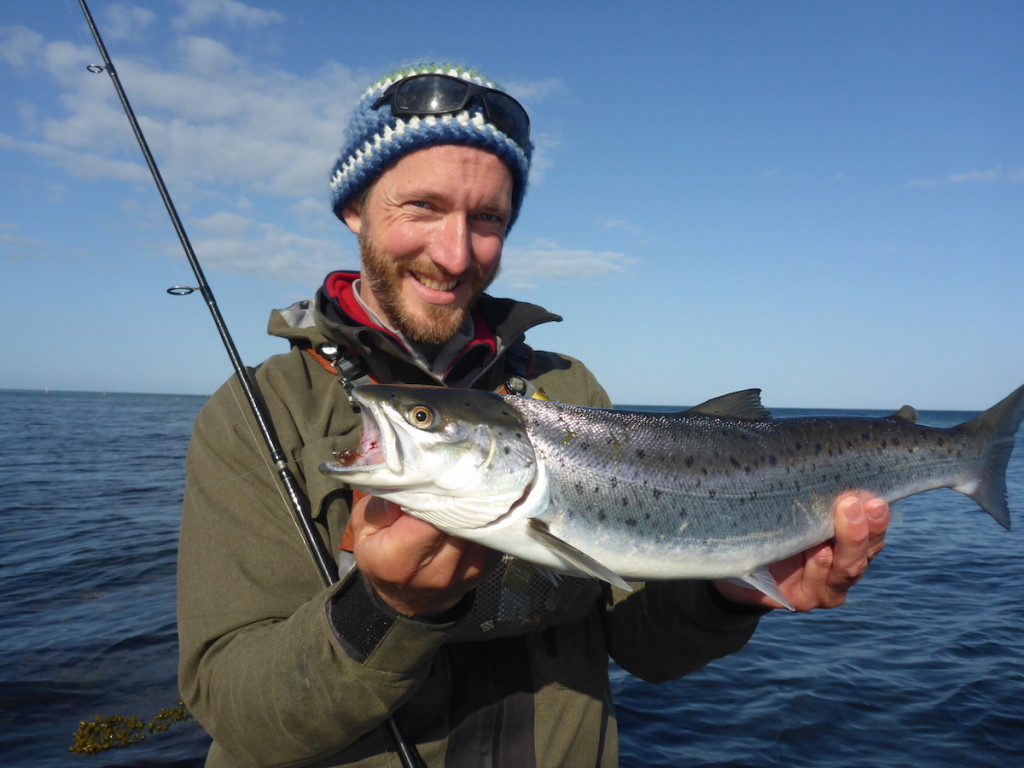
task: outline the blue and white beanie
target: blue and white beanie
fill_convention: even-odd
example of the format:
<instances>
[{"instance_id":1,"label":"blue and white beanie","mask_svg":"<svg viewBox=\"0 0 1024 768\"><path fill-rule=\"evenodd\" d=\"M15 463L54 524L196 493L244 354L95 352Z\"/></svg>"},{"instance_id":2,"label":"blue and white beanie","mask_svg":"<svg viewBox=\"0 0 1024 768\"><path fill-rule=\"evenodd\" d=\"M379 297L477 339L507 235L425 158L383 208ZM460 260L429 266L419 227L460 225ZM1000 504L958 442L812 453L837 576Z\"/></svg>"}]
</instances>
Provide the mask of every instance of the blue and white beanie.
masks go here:
<instances>
[{"instance_id":1,"label":"blue and white beanie","mask_svg":"<svg viewBox=\"0 0 1024 768\"><path fill-rule=\"evenodd\" d=\"M509 229L517 218L526 189L533 144L522 147L488 121L481 105L475 99L460 113L431 116L394 117L388 102L376 109L371 108L384 91L395 82L415 74L428 73L445 74L490 88L503 89L477 71L455 64L426 62L401 68L377 80L363 93L347 125L340 154L331 175L332 208L340 219L343 209L373 183L389 167L410 152L435 145L456 144L476 147L492 152L505 162L513 177L512 211Z\"/></svg>"}]
</instances>

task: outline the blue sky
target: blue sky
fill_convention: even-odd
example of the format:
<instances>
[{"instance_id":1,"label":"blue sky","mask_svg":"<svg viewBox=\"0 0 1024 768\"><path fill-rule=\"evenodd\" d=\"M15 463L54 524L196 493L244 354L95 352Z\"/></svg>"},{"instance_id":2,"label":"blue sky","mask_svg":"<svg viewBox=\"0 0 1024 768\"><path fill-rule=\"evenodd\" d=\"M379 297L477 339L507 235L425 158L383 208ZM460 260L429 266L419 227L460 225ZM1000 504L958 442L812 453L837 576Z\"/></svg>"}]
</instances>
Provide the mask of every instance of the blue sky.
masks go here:
<instances>
[{"instance_id":1,"label":"blue sky","mask_svg":"<svg viewBox=\"0 0 1024 768\"><path fill-rule=\"evenodd\" d=\"M370 79L400 61L431 56L474 64L507 87L530 110L538 152L523 212L506 245L503 276L491 291L539 303L567 318L530 336L532 344L586 360L618 403L684 405L740 388L761 387L768 407L985 408L1024 381L1024 99L1024 2L598 2L438 3L244 2L229 0L91 1L90 6L239 349L250 365L284 348L264 333L268 310L310 296L328 270L358 265L354 239L329 212L327 182L349 108ZM168 297L166 286L194 282L107 75L85 71L100 59L76 1L7 2L0 13L0 341L0 387L209 394L232 372L201 297Z\"/></svg>"}]
</instances>

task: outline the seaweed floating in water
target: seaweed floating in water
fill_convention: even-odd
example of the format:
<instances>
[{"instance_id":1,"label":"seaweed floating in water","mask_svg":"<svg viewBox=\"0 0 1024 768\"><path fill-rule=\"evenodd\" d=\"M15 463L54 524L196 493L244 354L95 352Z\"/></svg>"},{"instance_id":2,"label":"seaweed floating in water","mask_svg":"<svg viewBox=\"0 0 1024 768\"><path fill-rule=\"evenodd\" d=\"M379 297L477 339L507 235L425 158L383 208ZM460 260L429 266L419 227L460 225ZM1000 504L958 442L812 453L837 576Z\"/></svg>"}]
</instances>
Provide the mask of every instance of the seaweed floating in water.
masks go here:
<instances>
[{"instance_id":1,"label":"seaweed floating in water","mask_svg":"<svg viewBox=\"0 0 1024 768\"><path fill-rule=\"evenodd\" d=\"M182 701L178 700L176 706L160 710L148 724L136 716L127 716L121 715L105 716L97 715L93 721L81 721L73 736L74 742L69 748L69 752L88 754L95 754L112 748L129 746L144 741L148 735L168 730L174 723L188 720L191 716Z\"/></svg>"}]
</instances>

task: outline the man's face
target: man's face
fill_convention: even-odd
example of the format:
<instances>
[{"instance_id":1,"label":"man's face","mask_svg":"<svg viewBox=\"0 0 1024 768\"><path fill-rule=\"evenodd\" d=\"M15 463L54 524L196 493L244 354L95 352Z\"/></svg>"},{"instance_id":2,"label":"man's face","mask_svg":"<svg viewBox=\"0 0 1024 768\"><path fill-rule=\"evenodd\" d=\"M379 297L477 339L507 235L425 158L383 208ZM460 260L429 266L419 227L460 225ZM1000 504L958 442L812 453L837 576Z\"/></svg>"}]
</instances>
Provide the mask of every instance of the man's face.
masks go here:
<instances>
[{"instance_id":1,"label":"man's face","mask_svg":"<svg viewBox=\"0 0 1024 768\"><path fill-rule=\"evenodd\" d=\"M508 167L494 154L467 146L446 145L427 148L406 155L380 176L362 205L351 203L343 212L344 221L359 237L362 266L361 298L376 312L413 341L440 344L451 338L462 324L475 301L497 275L505 233L510 218L513 183Z\"/></svg>"}]
</instances>

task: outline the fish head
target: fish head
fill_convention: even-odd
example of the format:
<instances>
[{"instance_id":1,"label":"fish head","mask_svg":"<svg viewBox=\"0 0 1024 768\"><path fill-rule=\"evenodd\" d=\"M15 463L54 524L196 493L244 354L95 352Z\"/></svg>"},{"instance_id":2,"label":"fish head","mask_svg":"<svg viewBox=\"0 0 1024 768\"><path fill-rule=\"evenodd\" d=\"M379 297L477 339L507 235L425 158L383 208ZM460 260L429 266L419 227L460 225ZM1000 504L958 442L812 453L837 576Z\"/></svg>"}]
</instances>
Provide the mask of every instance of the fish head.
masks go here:
<instances>
[{"instance_id":1,"label":"fish head","mask_svg":"<svg viewBox=\"0 0 1024 768\"><path fill-rule=\"evenodd\" d=\"M366 493L393 501L410 513L452 534L484 526L502 517L527 492L536 474L536 460L523 418L499 395L484 391L401 385L367 385L356 388L352 396L363 413L363 434L359 445L319 465L322 472Z\"/></svg>"}]
</instances>

